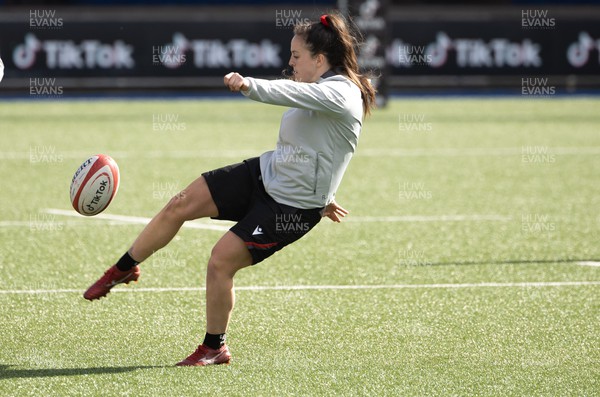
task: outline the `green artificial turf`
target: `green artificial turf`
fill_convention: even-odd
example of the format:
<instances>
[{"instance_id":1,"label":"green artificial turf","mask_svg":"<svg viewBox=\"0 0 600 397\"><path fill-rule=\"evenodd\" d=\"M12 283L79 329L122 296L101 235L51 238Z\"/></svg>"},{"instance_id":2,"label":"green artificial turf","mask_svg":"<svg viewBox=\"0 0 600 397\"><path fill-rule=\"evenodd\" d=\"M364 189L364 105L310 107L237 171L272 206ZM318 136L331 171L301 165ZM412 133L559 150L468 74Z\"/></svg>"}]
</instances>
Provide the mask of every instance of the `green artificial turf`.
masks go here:
<instances>
[{"instance_id":1,"label":"green artificial turf","mask_svg":"<svg viewBox=\"0 0 600 397\"><path fill-rule=\"evenodd\" d=\"M83 291L128 248L143 226L125 217L151 217L174 195L203 172L273 149L283 108L243 100L159 101L47 101L3 103L0 109L0 281L0 395L163 396L216 395L251 396L550 395L597 395L600 388L600 267L580 264L600 261L600 120L598 99L395 99L365 122L358 149L336 196L351 214L339 225L325 219L301 240L257 266L236 275L237 301L227 339L234 358L229 366L182 368L172 366L193 351L204 335L204 272L211 249L223 231L184 228L171 244L144 263L139 284L116 287L107 299L89 303L82 298ZM118 194L104 214L124 216L120 221L72 216L68 184L81 161L96 153L110 154L120 165L121 183Z\"/></svg>"}]
</instances>

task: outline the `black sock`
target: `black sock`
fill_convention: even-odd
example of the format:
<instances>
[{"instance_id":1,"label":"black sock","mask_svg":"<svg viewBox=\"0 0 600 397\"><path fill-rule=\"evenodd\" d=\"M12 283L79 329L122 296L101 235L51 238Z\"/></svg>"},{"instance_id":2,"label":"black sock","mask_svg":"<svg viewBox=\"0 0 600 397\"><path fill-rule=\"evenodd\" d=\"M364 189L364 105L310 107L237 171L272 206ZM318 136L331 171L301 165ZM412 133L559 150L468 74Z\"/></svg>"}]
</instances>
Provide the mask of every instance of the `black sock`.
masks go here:
<instances>
[{"instance_id":1,"label":"black sock","mask_svg":"<svg viewBox=\"0 0 600 397\"><path fill-rule=\"evenodd\" d=\"M207 333L206 332L205 337L203 344L211 348L212 349L218 349L225 344L225 333L219 334L211 334Z\"/></svg>"},{"instance_id":2,"label":"black sock","mask_svg":"<svg viewBox=\"0 0 600 397\"><path fill-rule=\"evenodd\" d=\"M119 260L116 264L116 267L121 271L128 271L135 267L139 262L135 261L130 255L127 251Z\"/></svg>"}]
</instances>

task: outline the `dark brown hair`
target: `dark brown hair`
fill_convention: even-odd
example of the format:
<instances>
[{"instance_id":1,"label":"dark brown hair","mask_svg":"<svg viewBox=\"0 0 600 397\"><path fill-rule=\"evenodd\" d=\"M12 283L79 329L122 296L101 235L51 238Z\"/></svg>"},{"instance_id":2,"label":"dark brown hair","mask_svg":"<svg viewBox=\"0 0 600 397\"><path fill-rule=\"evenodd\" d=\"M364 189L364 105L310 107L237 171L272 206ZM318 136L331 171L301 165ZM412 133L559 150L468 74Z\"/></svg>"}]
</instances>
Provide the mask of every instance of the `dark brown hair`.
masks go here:
<instances>
[{"instance_id":1,"label":"dark brown hair","mask_svg":"<svg viewBox=\"0 0 600 397\"><path fill-rule=\"evenodd\" d=\"M355 48L358 48L358 41L353 35L360 36L357 32L351 32L345 19L342 15L336 13L328 14L324 17L324 22L320 21L311 23L299 24L294 27L294 34L301 37L305 40L307 47L313 56L319 54L323 54L327 59L333 70L346 76L360 88L362 98L364 114L370 114L370 110L375 106L375 90L366 76L360 74Z\"/></svg>"}]
</instances>

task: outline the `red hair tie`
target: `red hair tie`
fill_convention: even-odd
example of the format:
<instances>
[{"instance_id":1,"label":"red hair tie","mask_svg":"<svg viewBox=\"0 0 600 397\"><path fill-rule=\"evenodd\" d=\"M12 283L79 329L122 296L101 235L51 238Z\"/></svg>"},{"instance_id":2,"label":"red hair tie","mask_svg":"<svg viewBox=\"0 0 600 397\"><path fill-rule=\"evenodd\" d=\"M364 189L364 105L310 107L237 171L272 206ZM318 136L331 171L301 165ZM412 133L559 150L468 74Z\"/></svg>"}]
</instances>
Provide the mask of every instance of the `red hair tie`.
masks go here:
<instances>
[{"instance_id":1,"label":"red hair tie","mask_svg":"<svg viewBox=\"0 0 600 397\"><path fill-rule=\"evenodd\" d=\"M329 15L325 14L320 17L320 21L325 27L329 27L329 22L328 24L327 17Z\"/></svg>"}]
</instances>

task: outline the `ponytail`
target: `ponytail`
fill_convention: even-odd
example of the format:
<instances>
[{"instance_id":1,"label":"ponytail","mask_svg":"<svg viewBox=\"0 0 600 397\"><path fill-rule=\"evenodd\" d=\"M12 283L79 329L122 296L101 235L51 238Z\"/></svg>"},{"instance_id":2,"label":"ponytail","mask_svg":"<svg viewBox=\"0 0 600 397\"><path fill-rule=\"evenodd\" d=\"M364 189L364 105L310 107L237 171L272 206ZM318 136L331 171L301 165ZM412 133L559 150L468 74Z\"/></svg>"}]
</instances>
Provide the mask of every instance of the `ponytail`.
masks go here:
<instances>
[{"instance_id":1,"label":"ponytail","mask_svg":"<svg viewBox=\"0 0 600 397\"><path fill-rule=\"evenodd\" d=\"M326 57L333 70L344 75L350 80L357 85L360 90L363 104L363 113L368 116L375 105L375 90L367 76L360 74L355 48L360 44L354 37L353 33L358 35L358 32L351 32L343 16L337 13L323 15L318 22L296 25L294 29L294 34L303 37L307 46L313 55L322 54Z\"/></svg>"}]
</instances>

